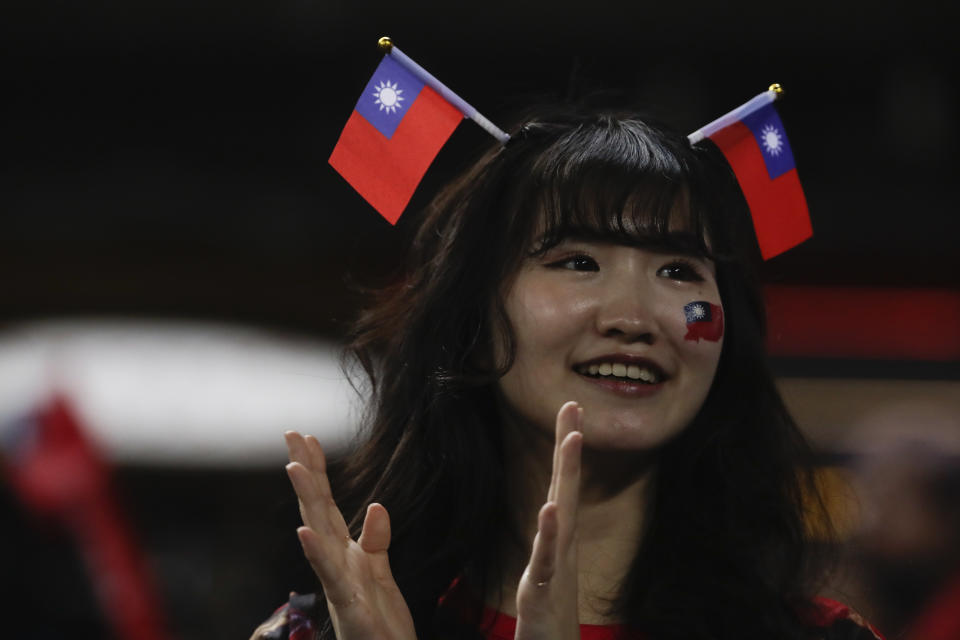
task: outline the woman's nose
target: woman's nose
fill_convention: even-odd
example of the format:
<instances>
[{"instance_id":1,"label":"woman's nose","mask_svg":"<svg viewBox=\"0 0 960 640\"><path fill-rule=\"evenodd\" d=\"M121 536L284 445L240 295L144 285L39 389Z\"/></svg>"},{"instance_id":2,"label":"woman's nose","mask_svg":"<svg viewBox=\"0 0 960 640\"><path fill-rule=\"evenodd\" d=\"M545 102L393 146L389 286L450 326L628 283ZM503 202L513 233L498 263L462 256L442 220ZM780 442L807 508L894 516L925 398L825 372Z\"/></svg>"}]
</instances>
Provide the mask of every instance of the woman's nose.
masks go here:
<instances>
[{"instance_id":1,"label":"woman's nose","mask_svg":"<svg viewBox=\"0 0 960 640\"><path fill-rule=\"evenodd\" d=\"M653 344L659 331L652 297L644 284L633 279L628 282L618 281L610 282L598 304L596 322L598 332L607 337L613 337L630 343L639 342Z\"/></svg>"}]
</instances>

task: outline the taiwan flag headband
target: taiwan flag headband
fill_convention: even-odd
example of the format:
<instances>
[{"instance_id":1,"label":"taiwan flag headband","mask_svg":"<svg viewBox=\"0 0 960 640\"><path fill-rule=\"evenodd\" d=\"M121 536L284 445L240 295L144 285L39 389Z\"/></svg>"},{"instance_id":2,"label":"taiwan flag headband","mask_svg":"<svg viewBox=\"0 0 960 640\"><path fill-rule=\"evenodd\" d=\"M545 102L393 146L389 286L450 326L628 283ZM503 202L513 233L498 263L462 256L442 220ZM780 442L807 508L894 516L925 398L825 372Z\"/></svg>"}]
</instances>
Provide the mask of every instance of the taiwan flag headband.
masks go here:
<instances>
[{"instance_id":1,"label":"taiwan flag headband","mask_svg":"<svg viewBox=\"0 0 960 640\"><path fill-rule=\"evenodd\" d=\"M429 166L461 121L468 117L505 145L510 137L432 75L398 49L386 36L378 42L385 54L360 96L329 159L334 169L391 224L396 224ZM770 89L690 135L691 145L708 138L719 147L733 170L750 209L763 259L769 259L809 238L812 232L806 201L797 174L790 146L773 102L783 92L779 85L772 85Z\"/></svg>"}]
</instances>

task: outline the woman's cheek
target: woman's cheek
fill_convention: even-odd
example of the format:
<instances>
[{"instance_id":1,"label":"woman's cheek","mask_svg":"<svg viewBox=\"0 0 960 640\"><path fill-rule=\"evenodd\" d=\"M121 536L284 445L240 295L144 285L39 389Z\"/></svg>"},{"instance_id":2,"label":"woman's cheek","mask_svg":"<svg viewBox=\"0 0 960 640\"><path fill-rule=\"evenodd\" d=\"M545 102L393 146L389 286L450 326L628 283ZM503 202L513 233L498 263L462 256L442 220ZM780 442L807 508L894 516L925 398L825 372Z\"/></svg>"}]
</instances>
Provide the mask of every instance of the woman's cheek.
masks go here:
<instances>
[{"instance_id":1,"label":"woman's cheek","mask_svg":"<svg viewBox=\"0 0 960 640\"><path fill-rule=\"evenodd\" d=\"M535 327L552 326L566 317L568 310L563 304L564 300L562 295L554 295L552 291L539 291L534 289L527 292L515 306L517 318L533 331Z\"/></svg>"}]
</instances>

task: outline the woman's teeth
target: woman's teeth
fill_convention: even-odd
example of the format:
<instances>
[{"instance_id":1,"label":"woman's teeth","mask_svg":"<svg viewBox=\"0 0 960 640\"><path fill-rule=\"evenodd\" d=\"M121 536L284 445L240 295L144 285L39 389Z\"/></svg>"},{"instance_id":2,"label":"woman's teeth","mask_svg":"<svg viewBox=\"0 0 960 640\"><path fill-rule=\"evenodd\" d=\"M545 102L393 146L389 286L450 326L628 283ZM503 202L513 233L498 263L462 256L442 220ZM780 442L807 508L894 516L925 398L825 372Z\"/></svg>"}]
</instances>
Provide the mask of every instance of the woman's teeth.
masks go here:
<instances>
[{"instance_id":1,"label":"woman's teeth","mask_svg":"<svg viewBox=\"0 0 960 640\"><path fill-rule=\"evenodd\" d=\"M577 372L585 375L609 377L615 377L626 378L652 384L658 382L659 378L658 374L649 368L636 365L628 365L621 363L603 363L599 364L582 365L577 367Z\"/></svg>"}]
</instances>

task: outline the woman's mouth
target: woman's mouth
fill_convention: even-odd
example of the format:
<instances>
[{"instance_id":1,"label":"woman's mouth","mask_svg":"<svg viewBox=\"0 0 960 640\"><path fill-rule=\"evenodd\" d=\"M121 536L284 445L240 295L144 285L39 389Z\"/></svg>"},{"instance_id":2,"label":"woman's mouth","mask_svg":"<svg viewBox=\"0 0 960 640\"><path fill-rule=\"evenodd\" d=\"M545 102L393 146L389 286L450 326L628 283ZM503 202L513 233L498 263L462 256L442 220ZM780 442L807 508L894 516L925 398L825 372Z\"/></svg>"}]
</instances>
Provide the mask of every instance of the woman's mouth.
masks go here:
<instances>
[{"instance_id":1,"label":"woman's mouth","mask_svg":"<svg viewBox=\"0 0 960 640\"><path fill-rule=\"evenodd\" d=\"M594 361L589 363L581 364L574 367L575 371L580 374L589 377L631 383L658 384L664 380L665 376L659 368L654 365L645 363L628 363L608 361Z\"/></svg>"}]
</instances>

